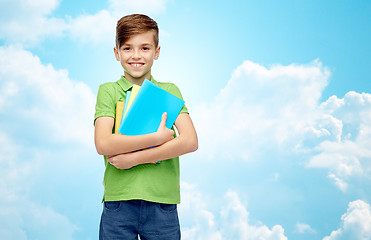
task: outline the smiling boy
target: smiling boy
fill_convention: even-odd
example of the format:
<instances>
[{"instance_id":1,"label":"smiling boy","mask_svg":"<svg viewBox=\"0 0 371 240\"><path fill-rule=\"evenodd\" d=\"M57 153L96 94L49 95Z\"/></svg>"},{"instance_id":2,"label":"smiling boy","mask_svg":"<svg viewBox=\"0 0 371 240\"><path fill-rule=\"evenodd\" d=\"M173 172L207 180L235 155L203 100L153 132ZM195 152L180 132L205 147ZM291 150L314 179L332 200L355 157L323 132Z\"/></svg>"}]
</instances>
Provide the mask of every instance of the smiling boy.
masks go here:
<instances>
[{"instance_id":1,"label":"smiling boy","mask_svg":"<svg viewBox=\"0 0 371 240\"><path fill-rule=\"evenodd\" d=\"M166 113L164 113L157 132L149 134L136 136L129 136L113 133L116 111L116 102L125 100L127 92L131 90L133 84L140 85L147 79L167 91L182 99L180 91L174 84L155 81L151 74L152 64L159 58L160 50L157 23L146 15L134 14L123 17L118 21L116 29L116 45L114 49L116 60L120 62L125 74L116 82L105 83L100 86L97 97L95 120L95 143L98 154L105 156L105 161L103 209L101 218L99 239L138 239L138 235L142 240L159 239L180 239L180 229L177 210L177 206L180 202L179 163L179 156L197 150L198 146L197 135L187 109L184 105L174 124L177 129L179 136L175 135L173 129L166 128ZM151 164L160 161L160 164Z\"/></svg>"}]
</instances>

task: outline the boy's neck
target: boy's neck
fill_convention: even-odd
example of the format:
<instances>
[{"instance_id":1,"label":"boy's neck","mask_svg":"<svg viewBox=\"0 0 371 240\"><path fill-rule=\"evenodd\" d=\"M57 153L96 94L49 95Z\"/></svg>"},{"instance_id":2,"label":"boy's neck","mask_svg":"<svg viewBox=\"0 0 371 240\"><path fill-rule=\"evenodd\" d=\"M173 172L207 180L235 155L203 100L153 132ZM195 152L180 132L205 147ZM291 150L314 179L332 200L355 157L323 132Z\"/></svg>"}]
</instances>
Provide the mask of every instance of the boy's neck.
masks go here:
<instances>
[{"instance_id":1,"label":"boy's neck","mask_svg":"<svg viewBox=\"0 0 371 240\"><path fill-rule=\"evenodd\" d=\"M130 76L126 76L128 75L126 73L124 76L126 79L127 80L132 83L136 85L137 85L141 86L146 78L148 80L150 81L151 80L151 76L148 78L144 77L140 78L136 79L138 78L134 78Z\"/></svg>"}]
</instances>

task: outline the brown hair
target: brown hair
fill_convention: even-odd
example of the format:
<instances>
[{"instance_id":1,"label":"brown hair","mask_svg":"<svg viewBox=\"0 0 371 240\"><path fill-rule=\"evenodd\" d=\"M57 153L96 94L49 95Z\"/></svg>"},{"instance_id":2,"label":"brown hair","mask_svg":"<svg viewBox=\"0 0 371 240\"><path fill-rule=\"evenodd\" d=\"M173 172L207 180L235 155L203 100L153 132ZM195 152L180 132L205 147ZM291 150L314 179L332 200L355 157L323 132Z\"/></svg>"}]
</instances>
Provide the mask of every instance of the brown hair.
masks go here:
<instances>
[{"instance_id":1,"label":"brown hair","mask_svg":"<svg viewBox=\"0 0 371 240\"><path fill-rule=\"evenodd\" d=\"M131 37L136 34L140 34L149 31L153 30L155 34L154 35L154 39L155 47L157 47L159 43L159 31L157 23L152 19L146 15L138 14L128 15L123 17L117 22L116 31L116 46L118 49L122 45Z\"/></svg>"}]
</instances>

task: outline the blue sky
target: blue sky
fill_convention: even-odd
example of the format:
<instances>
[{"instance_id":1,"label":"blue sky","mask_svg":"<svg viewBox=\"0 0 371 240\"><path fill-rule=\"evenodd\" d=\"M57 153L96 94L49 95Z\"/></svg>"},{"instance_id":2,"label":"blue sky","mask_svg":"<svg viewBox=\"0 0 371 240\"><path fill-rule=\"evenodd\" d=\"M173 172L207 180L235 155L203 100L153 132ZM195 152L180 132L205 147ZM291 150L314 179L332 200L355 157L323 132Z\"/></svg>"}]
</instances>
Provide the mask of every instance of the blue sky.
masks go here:
<instances>
[{"instance_id":1,"label":"blue sky","mask_svg":"<svg viewBox=\"0 0 371 240\"><path fill-rule=\"evenodd\" d=\"M181 157L182 202L179 208L183 239L321 239L325 240L352 239L371 239L371 73L371 3L367 1L179 1L175 0L141 1L72 1L42 0L30 2L5 0L0 2L0 167L0 239L97 239L102 194L103 160L95 151L93 141L93 117L96 94L100 83L118 80L123 71L113 56L115 23L121 16L135 12L147 13L159 23L161 54L153 66L155 80L175 82L180 88L198 132L200 148L197 152Z\"/></svg>"}]
</instances>

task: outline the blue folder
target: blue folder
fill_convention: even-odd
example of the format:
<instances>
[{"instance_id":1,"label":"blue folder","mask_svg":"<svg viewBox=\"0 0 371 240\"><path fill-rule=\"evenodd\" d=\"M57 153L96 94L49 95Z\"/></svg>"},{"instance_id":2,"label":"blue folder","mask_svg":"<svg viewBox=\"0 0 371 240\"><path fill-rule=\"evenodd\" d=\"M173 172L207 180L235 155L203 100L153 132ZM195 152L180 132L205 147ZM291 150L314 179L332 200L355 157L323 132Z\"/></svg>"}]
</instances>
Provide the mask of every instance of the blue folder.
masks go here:
<instances>
[{"instance_id":1,"label":"blue folder","mask_svg":"<svg viewBox=\"0 0 371 240\"><path fill-rule=\"evenodd\" d=\"M167 116L166 127L170 129L173 125L185 102L181 99L154 84L148 80L145 80L142 85L131 106L122 122L119 129L119 133L126 135L141 135L156 132L161 122L163 112L167 112Z\"/></svg>"}]
</instances>

